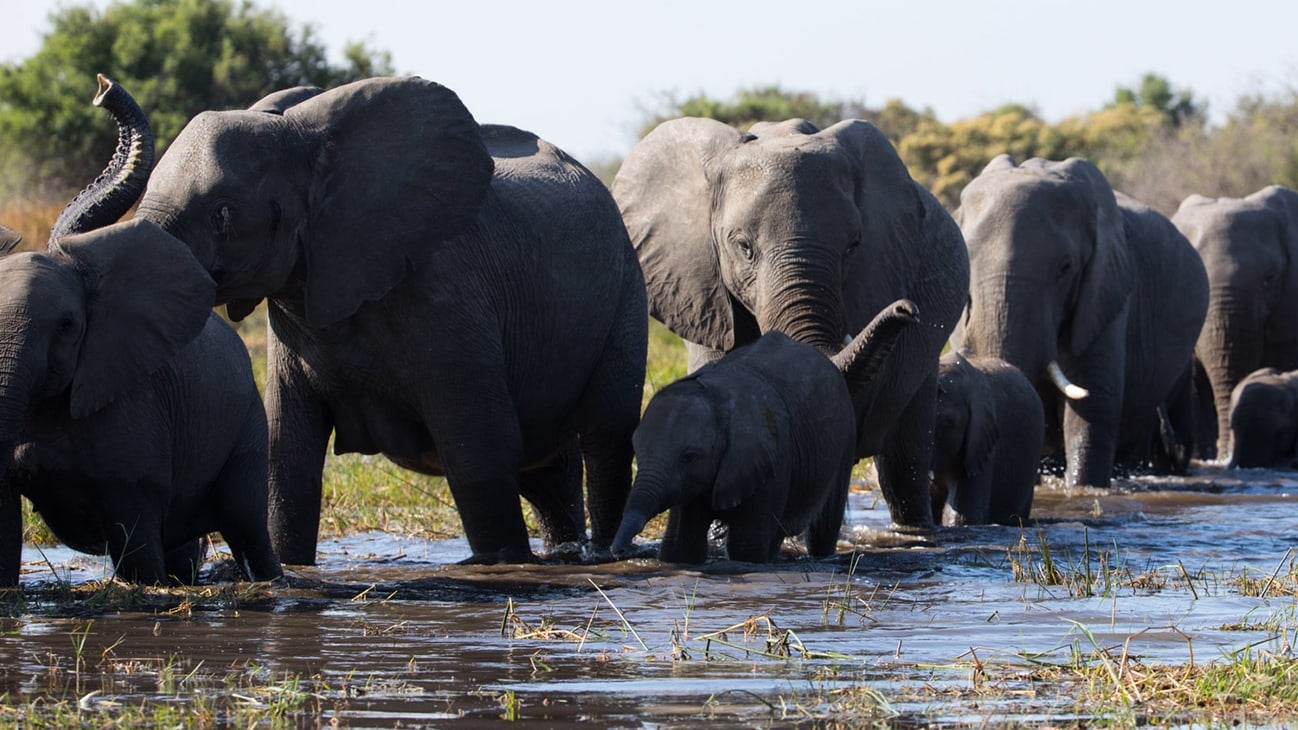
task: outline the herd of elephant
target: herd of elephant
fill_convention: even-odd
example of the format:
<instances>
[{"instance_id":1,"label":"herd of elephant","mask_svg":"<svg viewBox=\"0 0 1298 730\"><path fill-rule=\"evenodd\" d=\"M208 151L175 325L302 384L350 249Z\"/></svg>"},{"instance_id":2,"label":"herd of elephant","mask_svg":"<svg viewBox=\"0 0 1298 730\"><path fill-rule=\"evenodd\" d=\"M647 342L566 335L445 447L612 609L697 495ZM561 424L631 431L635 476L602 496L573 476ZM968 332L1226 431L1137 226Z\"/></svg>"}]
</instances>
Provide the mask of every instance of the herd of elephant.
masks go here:
<instances>
[{"instance_id":1,"label":"herd of elephant","mask_svg":"<svg viewBox=\"0 0 1298 730\"><path fill-rule=\"evenodd\" d=\"M730 559L771 562L786 537L802 536L812 557L837 550L853 464L870 456L896 529L1027 520L1042 469L1062 469L1068 485L1108 486L1117 468L1183 472L1194 454L1242 466L1285 465L1298 454L1298 369L1298 193L1275 185L1243 199L1190 197L1171 220L1117 191L1090 161L993 158L950 214L908 172L890 141L870 123L852 119L822 130L800 119L742 130L704 118L665 121L631 150L610 189L563 151L518 128L479 124L450 89L416 77L366 79L329 90L301 87L273 93L247 109L197 114L155 164L148 118L126 91L101 77L97 101L117 119L120 146L106 170L63 211L43 252L11 253L19 237L0 226L0 586L18 584L24 497L69 547L112 557L119 578L148 583L195 579L206 533L219 531L249 579L276 579L283 565L315 562L326 450L384 455L403 468L446 476L475 563L535 562L519 499L532 503L547 552L603 561L640 554L633 541L651 517L670 509L659 557L694 564L708 559L711 523L725 522ZM690 374L660 390L642 412L649 315L686 341ZM244 344L212 307L239 321L265 300L269 319L267 380L260 396Z\"/></svg>"}]
</instances>

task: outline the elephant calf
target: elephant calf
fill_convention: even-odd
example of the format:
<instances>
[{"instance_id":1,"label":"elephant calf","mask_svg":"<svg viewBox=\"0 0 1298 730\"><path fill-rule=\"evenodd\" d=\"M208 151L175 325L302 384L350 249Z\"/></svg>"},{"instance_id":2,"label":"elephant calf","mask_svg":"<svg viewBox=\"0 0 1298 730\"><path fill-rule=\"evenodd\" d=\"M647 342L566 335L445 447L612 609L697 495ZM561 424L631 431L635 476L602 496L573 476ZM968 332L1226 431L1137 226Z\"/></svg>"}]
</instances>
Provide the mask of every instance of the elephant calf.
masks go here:
<instances>
[{"instance_id":1,"label":"elephant calf","mask_svg":"<svg viewBox=\"0 0 1298 730\"><path fill-rule=\"evenodd\" d=\"M1275 467L1289 468L1298 463L1298 370L1283 372L1275 368L1262 368L1251 373L1236 385L1231 394L1228 421L1232 449L1228 466L1246 468Z\"/></svg>"},{"instance_id":2,"label":"elephant calf","mask_svg":"<svg viewBox=\"0 0 1298 730\"><path fill-rule=\"evenodd\" d=\"M952 524L963 525L992 523L1018 525L1029 518L1044 440L1044 417L1042 403L1030 381L1017 368L1002 359L950 352L940 359L933 468L932 507L935 519L941 520L946 506L950 508Z\"/></svg>"},{"instance_id":3,"label":"elephant calf","mask_svg":"<svg viewBox=\"0 0 1298 730\"><path fill-rule=\"evenodd\" d=\"M161 583L170 578L192 581L201 553L197 537L220 530L241 568L252 578L266 581L282 574L267 533L267 426L246 349L235 332L210 311L216 286L184 245L148 222L129 221L57 239L48 252L0 256L0 585L17 585L22 541L21 496L26 496L58 538L80 552L111 555L118 576L134 582ZM13 232L0 228L0 251L9 251L18 241Z\"/></svg>"},{"instance_id":4,"label":"elephant calf","mask_svg":"<svg viewBox=\"0 0 1298 730\"><path fill-rule=\"evenodd\" d=\"M902 330L917 319L914 303L901 299L879 315L832 361L814 346L796 341L776 330L661 390L651 401L633 438L639 469L613 547L614 555L625 556L649 518L671 508L659 558L667 562L703 563L707 556L709 527L715 518L729 525L728 550L730 559L766 563L776 558L782 538L806 532L807 553L819 557L834 553L846 505L851 469L855 461L855 420L851 394L873 379Z\"/></svg>"}]
</instances>

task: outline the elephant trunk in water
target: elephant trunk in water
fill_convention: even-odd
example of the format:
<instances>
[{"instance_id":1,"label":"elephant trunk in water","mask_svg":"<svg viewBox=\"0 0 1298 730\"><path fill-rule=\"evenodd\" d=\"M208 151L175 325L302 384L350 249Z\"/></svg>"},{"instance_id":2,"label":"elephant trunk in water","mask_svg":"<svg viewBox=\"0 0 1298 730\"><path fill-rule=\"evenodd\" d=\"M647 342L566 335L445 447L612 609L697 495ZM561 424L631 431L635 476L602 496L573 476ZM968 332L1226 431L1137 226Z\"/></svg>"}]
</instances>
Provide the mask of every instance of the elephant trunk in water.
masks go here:
<instances>
[{"instance_id":1,"label":"elephant trunk in water","mask_svg":"<svg viewBox=\"0 0 1298 730\"><path fill-rule=\"evenodd\" d=\"M842 297L839 288L830 284L841 281L842 275L838 266L824 257L816 259L801 258L773 263L770 272L771 281L779 282L778 287L768 290L757 304L755 311L758 326L762 332L777 330L797 341L812 345L831 356L839 351L847 335Z\"/></svg>"},{"instance_id":2,"label":"elephant trunk in water","mask_svg":"<svg viewBox=\"0 0 1298 730\"><path fill-rule=\"evenodd\" d=\"M1251 316L1249 302L1223 301L1219 292L1214 292L1212 302L1196 347L1196 355L1206 371L1211 385L1218 426L1217 455L1223 459L1229 457L1231 452L1231 436L1229 419L1231 395L1233 388L1250 373L1262 366L1264 335Z\"/></svg>"},{"instance_id":3,"label":"elephant trunk in water","mask_svg":"<svg viewBox=\"0 0 1298 730\"><path fill-rule=\"evenodd\" d=\"M625 556L630 550L634 538L641 532L648 521L671 506L673 499L672 490L667 487L668 479L650 470L642 470L637 476L626 506L620 525L611 546L614 555L620 557Z\"/></svg>"},{"instance_id":4,"label":"elephant trunk in water","mask_svg":"<svg viewBox=\"0 0 1298 730\"><path fill-rule=\"evenodd\" d=\"M110 113L118 125L118 146L109 163L96 179L76 196L63 210L51 230L50 243L69 233L86 232L115 222L123 216L138 199L143 192L154 163L154 136L145 114L130 94L102 74L98 76L99 90L93 102Z\"/></svg>"}]
</instances>

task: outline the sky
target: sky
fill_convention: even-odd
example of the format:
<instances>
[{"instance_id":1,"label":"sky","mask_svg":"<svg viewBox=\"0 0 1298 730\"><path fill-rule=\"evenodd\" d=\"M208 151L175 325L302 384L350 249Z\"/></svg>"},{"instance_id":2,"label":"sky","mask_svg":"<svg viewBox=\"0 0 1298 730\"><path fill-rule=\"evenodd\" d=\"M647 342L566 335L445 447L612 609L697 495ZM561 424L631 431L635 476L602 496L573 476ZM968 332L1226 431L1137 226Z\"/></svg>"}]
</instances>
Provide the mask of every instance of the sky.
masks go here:
<instances>
[{"instance_id":1,"label":"sky","mask_svg":"<svg viewBox=\"0 0 1298 730\"><path fill-rule=\"evenodd\" d=\"M1101 107L1119 86L1136 86L1144 73L1155 72L1209 104L1210 118L1220 122L1242 94L1271 94L1298 88L1298 3L1291 0L886 0L751 1L709 0L475 0L451 2L380 0L253 0L258 7L276 7L295 24L311 24L337 63L345 43L356 41L390 52L398 72L419 75L453 88L480 122L510 124L530 130L586 162L622 156L635 144L637 128L672 95L681 99L700 92L723 100L742 88L777 84L790 91L811 91L825 98L863 100L872 108L896 97L915 109L931 108L946 123L1014 102L1029 105L1050 122ZM25 0L7 6L0 61L17 62L37 51L53 10L71 5L106 6L106 0Z\"/></svg>"}]
</instances>

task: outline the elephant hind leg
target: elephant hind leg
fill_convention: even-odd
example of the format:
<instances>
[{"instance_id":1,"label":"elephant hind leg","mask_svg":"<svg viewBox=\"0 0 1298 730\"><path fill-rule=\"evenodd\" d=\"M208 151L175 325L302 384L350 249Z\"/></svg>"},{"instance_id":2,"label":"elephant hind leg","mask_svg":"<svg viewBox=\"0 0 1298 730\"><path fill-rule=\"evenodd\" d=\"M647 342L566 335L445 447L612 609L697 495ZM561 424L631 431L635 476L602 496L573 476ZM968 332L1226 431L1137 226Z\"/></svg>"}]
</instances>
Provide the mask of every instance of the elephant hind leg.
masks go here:
<instances>
[{"instance_id":1,"label":"elephant hind leg","mask_svg":"<svg viewBox=\"0 0 1298 730\"><path fill-rule=\"evenodd\" d=\"M165 568L168 575L174 580L184 585L193 585L197 583L198 575L207 554L208 539L204 536L200 536L177 548L167 551L164 556Z\"/></svg>"},{"instance_id":2,"label":"elephant hind leg","mask_svg":"<svg viewBox=\"0 0 1298 730\"><path fill-rule=\"evenodd\" d=\"M839 475L835 476L833 484L829 488L823 505L807 529L805 538L808 555L818 558L831 556L837 551L839 538L841 533L849 494L851 465L849 464Z\"/></svg>"},{"instance_id":3,"label":"elephant hind leg","mask_svg":"<svg viewBox=\"0 0 1298 730\"><path fill-rule=\"evenodd\" d=\"M582 461L580 451L574 442L546 465L520 474L519 488L521 496L529 502L535 510L546 551L553 551L561 546L579 544L586 539L585 514L582 493Z\"/></svg>"},{"instance_id":4,"label":"elephant hind leg","mask_svg":"<svg viewBox=\"0 0 1298 730\"><path fill-rule=\"evenodd\" d=\"M265 486L268 469L266 451L255 446L231 456L212 488L218 511L218 530L228 545L238 567L248 579L256 581L274 580L282 575L282 568L273 548L268 527L268 507Z\"/></svg>"}]
</instances>

